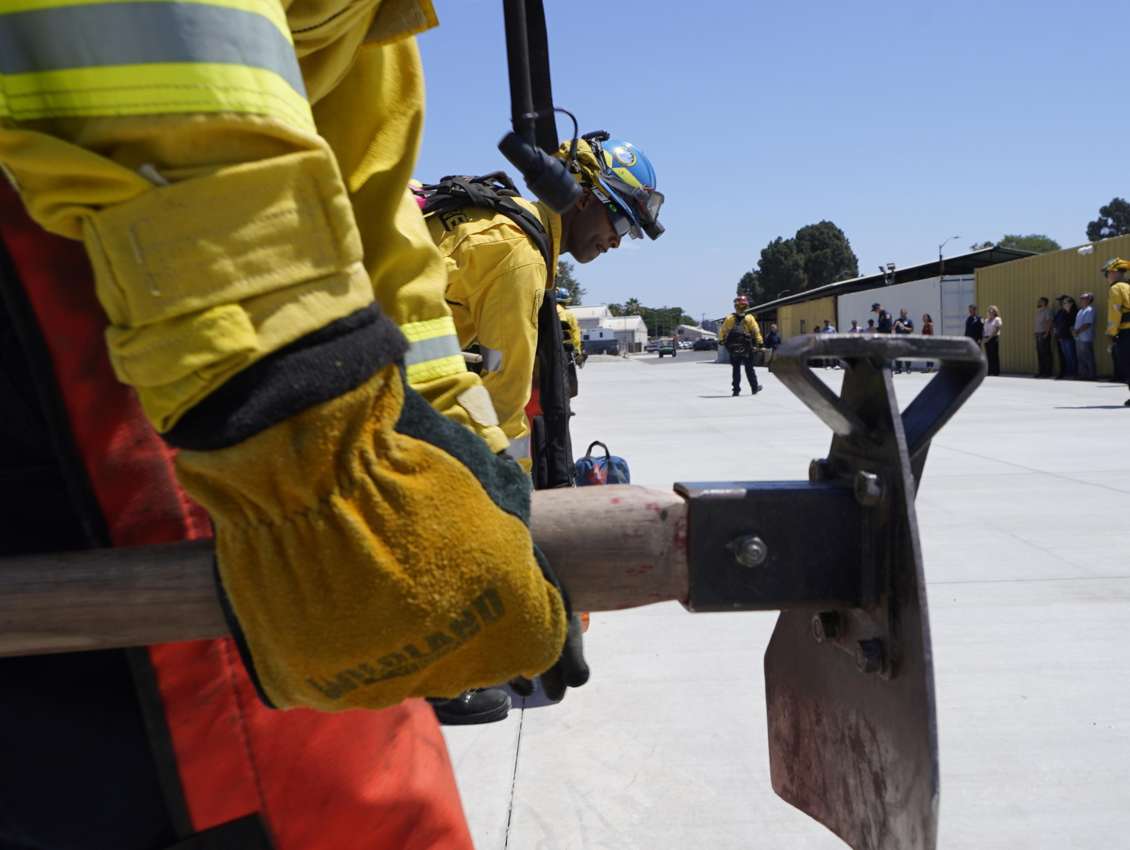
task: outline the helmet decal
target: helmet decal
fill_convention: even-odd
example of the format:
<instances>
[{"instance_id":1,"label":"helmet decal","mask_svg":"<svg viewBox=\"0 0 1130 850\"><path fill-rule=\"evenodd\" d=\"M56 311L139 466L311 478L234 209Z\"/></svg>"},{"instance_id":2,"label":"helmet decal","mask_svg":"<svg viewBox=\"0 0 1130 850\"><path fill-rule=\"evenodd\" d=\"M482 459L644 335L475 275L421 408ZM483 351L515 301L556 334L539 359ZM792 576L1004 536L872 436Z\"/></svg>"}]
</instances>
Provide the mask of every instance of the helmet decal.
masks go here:
<instances>
[{"instance_id":1,"label":"helmet decal","mask_svg":"<svg viewBox=\"0 0 1130 850\"><path fill-rule=\"evenodd\" d=\"M624 146L617 146L613 151L613 155L618 163L625 167L631 167L635 165L637 161L637 156L631 149Z\"/></svg>"}]
</instances>

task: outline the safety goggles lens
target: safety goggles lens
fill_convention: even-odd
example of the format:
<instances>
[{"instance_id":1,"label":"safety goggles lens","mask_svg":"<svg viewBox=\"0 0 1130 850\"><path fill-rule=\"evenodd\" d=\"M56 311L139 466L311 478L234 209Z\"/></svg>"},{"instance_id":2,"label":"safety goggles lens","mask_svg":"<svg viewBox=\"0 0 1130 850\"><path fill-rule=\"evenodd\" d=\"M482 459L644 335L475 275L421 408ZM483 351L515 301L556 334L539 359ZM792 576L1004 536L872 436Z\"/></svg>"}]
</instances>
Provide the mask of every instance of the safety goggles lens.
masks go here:
<instances>
[{"instance_id":1,"label":"safety goggles lens","mask_svg":"<svg viewBox=\"0 0 1130 850\"><path fill-rule=\"evenodd\" d=\"M634 230L631 220L614 204L606 204L605 206L618 239L623 239L629 235L633 238L639 238L638 233L632 231Z\"/></svg>"},{"instance_id":2,"label":"safety goggles lens","mask_svg":"<svg viewBox=\"0 0 1130 850\"><path fill-rule=\"evenodd\" d=\"M602 176L609 188L631 205L643 228L653 238L664 231L658 221L658 216L665 199L663 194L654 189L631 186L611 173L607 173Z\"/></svg>"}]
</instances>

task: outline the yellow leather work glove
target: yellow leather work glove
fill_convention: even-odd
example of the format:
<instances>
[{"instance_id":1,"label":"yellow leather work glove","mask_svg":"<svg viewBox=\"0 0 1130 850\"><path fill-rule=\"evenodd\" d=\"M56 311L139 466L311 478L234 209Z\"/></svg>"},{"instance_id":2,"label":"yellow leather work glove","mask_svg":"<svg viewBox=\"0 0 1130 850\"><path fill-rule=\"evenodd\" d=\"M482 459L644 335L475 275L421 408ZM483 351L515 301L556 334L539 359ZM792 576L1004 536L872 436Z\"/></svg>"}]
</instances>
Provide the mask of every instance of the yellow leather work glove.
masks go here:
<instances>
[{"instance_id":1,"label":"yellow leather work glove","mask_svg":"<svg viewBox=\"0 0 1130 850\"><path fill-rule=\"evenodd\" d=\"M482 440L436 413L406 385L398 361L404 341L374 306L335 323L250 367L189 412L165 438L182 448L177 461L180 482L208 509L215 523L219 572L236 635L264 696L273 706L310 706L326 710L390 705L412 696L453 696L468 688L540 673L555 664L566 641L567 618L560 594L542 574L528 533L529 481L514 461L493 455Z\"/></svg>"}]
</instances>

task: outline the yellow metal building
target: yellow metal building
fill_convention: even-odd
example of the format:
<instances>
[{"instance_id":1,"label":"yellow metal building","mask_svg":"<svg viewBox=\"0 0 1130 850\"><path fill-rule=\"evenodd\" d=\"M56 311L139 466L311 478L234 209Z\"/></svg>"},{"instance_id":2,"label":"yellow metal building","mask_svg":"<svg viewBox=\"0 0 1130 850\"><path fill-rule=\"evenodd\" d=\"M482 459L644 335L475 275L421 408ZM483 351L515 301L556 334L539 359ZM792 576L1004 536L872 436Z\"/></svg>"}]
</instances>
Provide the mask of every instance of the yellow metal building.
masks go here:
<instances>
[{"instance_id":1,"label":"yellow metal building","mask_svg":"<svg viewBox=\"0 0 1130 850\"><path fill-rule=\"evenodd\" d=\"M999 308L1002 320L1000 355L1002 373L1034 375L1037 370L1034 330L1034 319L1038 297L1048 297L1054 310L1056 297L1062 294L1070 295L1078 305L1080 293L1091 292L1095 295L1095 355L1098 375L1112 375L1113 365L1108 350L1108 339L1105 335L1108 285L1101 274L1101 267L1112 256L1130 257L1130 234L1093 243L1093 252L1080 255L1078 246L975 270L978 311L984 316L992 304Z\"/></svg>"},{"instance_id":2,"label":"yellow metal building","mask_svg":"<svg viewBox=\"0 0 1130 850\"><path fill-rule=\"evenodd\" d=\"M836 320L836 302L835 295L782 306L777 309L777 323L782 339L802 334L815 332L822 328L824 320L828 320L835 324ZM767 331L767 327L762 327L763 334Z\"/></svg>"}]
</instances>

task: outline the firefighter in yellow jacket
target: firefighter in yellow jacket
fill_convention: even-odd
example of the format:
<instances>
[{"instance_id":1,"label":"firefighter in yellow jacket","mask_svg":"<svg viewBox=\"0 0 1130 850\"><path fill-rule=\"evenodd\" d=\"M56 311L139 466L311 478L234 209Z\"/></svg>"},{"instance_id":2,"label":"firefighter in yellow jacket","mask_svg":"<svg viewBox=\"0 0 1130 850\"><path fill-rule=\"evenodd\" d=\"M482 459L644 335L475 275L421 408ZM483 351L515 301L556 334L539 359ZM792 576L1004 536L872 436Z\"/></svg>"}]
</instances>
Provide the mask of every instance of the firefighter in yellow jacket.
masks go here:
<instances>
[{"instance_id":1,"label":"firefighter in yellow jacket","mask_svg":"<svg viewBox=\"0 0 1130 850\"><path fill-rule=\"evenodd\" d=\"M738 295L734 301L734 312L726 318L720 330L720 341L728 352L732 366L732 396L740 395L741 379L741 371L743 367L750 387L751 394L755 395L761 391L753 365L754 349L763 345L763 339L758 323L752 313L748 312L749 304L746 296Z\"/></svg>"},{"instance_id":2,"label":"firefighter in yellow jacket","mask_svg":"<svg viewBox=\"0 0 1130 850\"><path fill-rule=\"evenodd\" d=\"M575 314L567 307L562 299L568 297L568 291L559 288L556 309L561 326L564 340L571 348L571 352L575 360L583 361L583 352L581 330Z\"/></svg>"},{"instance_id":3,"label":"firefighter in yellow jacket","mask_svg":"<svg viewBox=\"0 0 1130 850\"><path fill-rule=\"evenodd\" d=\"M1112 341L1116 368L1122 379L1130 385L1130 260L1114 257L1103 266L1103 273L1110 286L1108 298L1108 318L1106 332ZM1130 398L1123 403L1130 408Z\"/></svg>"},{"instance_id":4,"label":"firefighter in yellow jacket","mask_svg":"<svg viewBox=\"0 0 1130 850\"><path fill-rule=\"evenodd\" d=\"M570 300L570 293L566 288L558 287L556 309L566 356L567 382L570 398L576 397L579 393L578 370L583 367L588 355L584 352L580 326L574 312L566 306Z\"/></svg>"},{"instance_id":5,"label":"firefighter in yellow jacket","mask_svg":"<svg viewBox=\"0 0 1130 850\"><path fill-rule=\"evenodd\" d=\"M422 124L422 74L413 34L436 23L430 3L395 0L280 0L249 4L218 1L97 4L64 0L49 4L7 4L0 23L22 48L4 64L0 105L0 162L32 217L48 231L84 242L105 315L107 351L119 380L134 387L150 423L178 452L177 478L212 515L220 580L233 625L263 694L272 704L333 710L391 705L411 696L454 695L467 687L540 674L559 660L569 616L553 576L535 555L528 530L529 484L518 466L492 452L507 447L476 377L465 372L452 318L443 305L444 263L407 188ZM594 255L614 245L607 231L566 234L568 247ZM427 402L443 407L449 419L434 415Z\"/></svg>"},{"instance_id":6,"label":"firefighter in yellow jacket","mask_svg":"<svg viewBox=\"0 0 1130 850\"><path fill-rule=\"evenodd\" d=\"M537 315L561 253L569 253L578 263L587 263L619 245L623 238L657 237L662 231L657 216L663 197L656 190L655 172L648 158L630 142L610 139L603 132L562 144L557 155L566 161L584 191L575 206L560 217L540 203L511 199L535 220L545 234L548 251L544 254L521 226L505 213L484 209L465 209L458 216L430 215L427 224L448 268L446 298L453 314L460 346L477 342L483 359L482 378L509 444L506 452L528 471L531 467L530 426L524 410L530 398L538 335Z\"/></svg>"}]
</instances>

